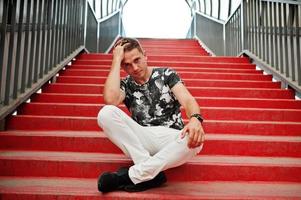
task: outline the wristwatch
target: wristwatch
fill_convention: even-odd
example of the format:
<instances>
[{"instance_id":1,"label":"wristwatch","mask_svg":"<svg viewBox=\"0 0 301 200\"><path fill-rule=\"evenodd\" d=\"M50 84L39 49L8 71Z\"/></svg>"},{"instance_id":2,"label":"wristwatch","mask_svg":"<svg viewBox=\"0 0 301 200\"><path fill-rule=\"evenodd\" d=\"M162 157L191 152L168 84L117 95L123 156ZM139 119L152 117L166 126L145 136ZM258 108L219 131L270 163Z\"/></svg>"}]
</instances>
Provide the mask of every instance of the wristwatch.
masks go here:
<instances>
[{"instance_id":1,"label":"wristwatch","mask_svg":"<svg viewBox=\"0 0 301 200\"><path fill-rule=\"evenodd\" d=\"M194 114L190 116L190 120L192 117L198 118L197 119L202 123L204 119L203 118L201 114Z\"/></svg>"}]
</instances>

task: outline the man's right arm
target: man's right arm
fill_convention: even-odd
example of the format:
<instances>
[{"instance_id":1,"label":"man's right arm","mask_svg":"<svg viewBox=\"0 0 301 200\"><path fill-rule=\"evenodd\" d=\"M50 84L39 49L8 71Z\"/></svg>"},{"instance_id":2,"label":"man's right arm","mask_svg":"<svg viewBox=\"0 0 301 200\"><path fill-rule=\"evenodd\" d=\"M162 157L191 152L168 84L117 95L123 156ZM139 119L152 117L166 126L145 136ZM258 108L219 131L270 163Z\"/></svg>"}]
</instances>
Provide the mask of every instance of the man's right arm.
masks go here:
<instances>
[{"instance_id":1,"label":"man's right arm","mask_svg":"<svg viewBox=\"0 0 301 200\"><path fill-rule=\"evenodd\" d=\"M105 83L104 88L104 93L103 91L105 104L114 105L116 106L120 104L125 98L125 94L120 88L120 75L121 63L124 55L124 51L123 46L119 45L117 46L116 46L113 52L113 59L111 69Z\"/></svg>"}]
</instances>

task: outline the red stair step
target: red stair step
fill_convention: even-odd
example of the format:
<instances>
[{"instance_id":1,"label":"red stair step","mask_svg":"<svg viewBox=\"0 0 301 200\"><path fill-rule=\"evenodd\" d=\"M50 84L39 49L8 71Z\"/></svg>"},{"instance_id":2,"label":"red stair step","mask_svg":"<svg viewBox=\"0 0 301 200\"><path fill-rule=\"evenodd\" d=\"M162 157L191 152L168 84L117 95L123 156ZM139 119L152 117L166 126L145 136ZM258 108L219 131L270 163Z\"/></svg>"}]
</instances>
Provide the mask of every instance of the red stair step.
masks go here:
<instances>
[{"instance_id":1,"label":"red stair step","mask_svg":"<svg viewBox=\"0 0 301 200\"><path fill-rule=\"evenodd\" d=\"M196 72L201 72L226 73L234 73L239 74L239 73L258 74L263 74L263 70L249 69L240 69L222 68L216 68L218 67L212 68L208 68L202 67L198 68L194 67L176 67L178 66L170 68L175 70L178 72L182 71L187 72L191 71ZM91 70L108 71L109 73L111 66L107 65L79 65L73 64L75 65L66 66L66 69L72 69Z\"/></svg>"},{"instance_id":2,"label":"red stair step","mask_svg":"<svg viewBox=\"0 0 301 200\"><path fill-rule=\"evenodd\" d=\"M293 109L289 110L275 109L267 109L259 108L261 109L247 108L230 108L208 107L201 107L202 114L204 115L205 119L228 120L234 120L257 121L279 121L283 122L286 121L297 122L301 122L301 110Z\"/></svg>"},{"instance_id":3,"label":"red stair step","mask_svg":"<svg viewBox=\"0 0 301 200\"><path fill-rule=\"evenodd\" d=\"M205 107L207 106L212 107L227 107L248 108L269 108L290 109L301 109L301 101L293 99L273 99L245 98L226 98L220 97L222 98L206 97L196 97L197 102L202 106Z\"/></svg>"},{"instance_id":4,"label":"red stair step","mask_svg":"<svg viewBox=\"0 0 301 200\"><path fill-rule=\"evenodd\" d=\"M174 48L170 46L160 46L162 47L154 46L144 46L145 50L147 54L152 54L152 52L163 52L167 54L177 53L181 54L192 53L207 53L207 52L197 47L188 47L190 46Z\"/></svg>"},{"instance_id":5,"label":"red stair step","mask_svg":"<svg viewBox=\"0 0 301 200\"><path fill-rule=\"evenodd\" d=\"M199 50L202 51L206 52L207 51L203 48L197 43L185 43L181 45L178 43L162 43L164 44L158 43L154 43L144 44L142 43L141 45L144 50L148 52L151 49L159 49L168 48L177 50L175 49L180 48L194 48ZM183 54L185 54L185 51L182 51ZM149 56L149 53L148 54Z\"/></svg>"},{"instance_id":6,"label":"red stair step","mask_svg":"<svg viewBox=\"0 0 301 200\"><path fill-rule=\"evenodd\" d=\"M189 45L198 44L198 42L197 40L185 39L170 39L150 38L142 38L138 40L141 45L150 44L159 44L164 45L168 44L181 45L185 45L185 44Z\"/></svg>"},{"instance_id":7,"label":"red stair step","mask_svg":"<svg viewBox=\"0 0 301 200\"><path fill-rule=\"evenodd\" d=\"M237 74L229 73L219 73L209 72L211 73L205 72L197 72L181 71L177 73L179 74L181 78L186 79L186 78L193 79L210 79L231 80L254 80L267 81L271 81L272 79L272 75L255 74L251 73L252 74L242 73ZM69 69L60 72L60 75L67 76L108 76L109 72L109 71L85 69ZM122 71L120 76L124 76L128 75L126 73Z\"/></svg>"},{"instance_id":8,"label":"red stair step","mask_svg":"<svg viewBox=\"0 0 301 200\"><path fill-rule=\"evenodd\" d=\"M262 109L230 108L208 107L201 107L202 113L205 119L212 120L227 120L266 121L282 121L301 122L301 110L293 109L289 110L271 109ZM98 112L105 104L77 104L40 103L26 103L18 108L18 114L25 115L27 114L32 115L45 115L45 114L53 116L74 116L93 117L97 116ZM124 105L118 106L123 110L128 113L127 109ZM186 115L183 109L181 109L183 118L186 119Z\"/></svg>"},{"instance_id":9,"label":"red stair step","mask_svg":"<svg viewBox=\"0 0 301 200\"><path fill-rule=\"evenodd\" d=\"M245 57L221 57L223 56L216 57L212 57L204 56L206 57L198 56L172 56L166 55L162 56L158 55L147 55L148 60L161 61L186 61L205 62L224 63L250 63L249 59Z\"/></svg>"},{"instance_id":10,"label":"red stair step","mask_svg":"<svg viewBox=\"0 0 301 200\"><path fill-rule=\"evenodd\" d=\"M165 55L180 56L186 55L191 56L211 56L206 52L201 51L197 52L189 52L185 53L178 51L180 52L172 52L167 50L165 51L159 51L161 50L155 51L148 51L147 49L148 54L157 55Z\"/></svg>"},{"instance_id":11,"label":"red stair step","mask_svg":"<svg viewBox=\"0 0 301 200\"><path fill-rule=\"evenodd\" d=\"M98 126L96 121L96 117L74 117L68 116L70 117L62 116L45 116L23 115L16 115L18 116L13 116L8 119L7 125L7 129L10 130L10 129L15 130L70 130L93 131L97 131L101 129Z\"/></svg>"},{"instance_id":12,"label":"red stair step","mask_svg":"<svg viewBox=\"0 0 301 200\"><path fill-rule=\"evenodd\" d=\"M270 89L262 88L264 89L240 88L226 88L218 87L220 88L210 87L187 87L190 92L193 96L210 97L224 97L247 98L269 98L274 99L272 98L283 99L294 99L294 93L292 90L274 89ZM54 84L48 84L42 88L42 92L53 93L71 93L76 94L74 93L81 94L101 94L103 91L103 84L70 84L56 83Z\"/></svg>"},{"instance_id":13,"label":"red stair step","mask_svg":"<svg viewBox=\"0 0 301 200\"><path fill-rule=\"evenodd\" d=\"M80 199L85 200L108 199L106 200L121 199L131 200L140 199L150 200L177 199L181 200L188 199L195 200L214 199L218 200L233 199L297 199L301 198L300 184L296 183L268 182L231 182L225 181L203 182L167 182L161 187L138 193L115 192L104 194L97 192L96 179L63 178L37 177L0 177L0 192L3 199L20 199L24 200L41 199L58 199L62 196L69 200L76 200Z\"/></svg>"},{"instance_id":14,"label":"red stair step","mask_svg":"<svg viewBox=\"0 0 301 200\"><path fill-rule=\"evenodd\" d=\"M200 62L199 63L193 62L163 62L163 61L159 63L151 66L158 67L167 67L167 66L174 69L187 69L187 71L196 71L205 69L218 70L237 70L235 71L242 70L248 70L256 71L256 67L254 64L242 63L244 64L238 63L220 63ZM65 67L68 68L72 68L76 69L78 68L85 69L89 69L89 66L90 67L102 70L109 70L111 66L111 61L109 60L102 64L92 64L94 63L77 64L77 60L71 65Z\"/></svg>"},{"instance_id":15,"label":"red stair step","mask_svg":"<svg viewBox=\"0 0 301 200\"><path fill-rule=\"evenodd\" d=\"M148 42L146 43L141 41L140 43L142 47L146 49L147 51L147 48L152 47L156 47L160 48L165 47L167 46L176 48L180 46L187 47L198 47L198 48L203 50L205 49L201 48L200 44L197 42L184 42L180 41L176 42L160 42L162 41L158 42L154 42L148 43Z\"/></svg>"},{"instance_id":16,"label":"red stair step","mask_svg":"<svg viewBox=\"0 0 301 200\"><path fill-rule=\"evenodd\" d=\"M203 87L226 87L247 88L280 88L282 83L278 82L258 81L234 80L230 80L208 79L182 79L184 82L186 86L191 86L200 85ZM57 77L57 83L67 83L86 84L104 84L107 78L106 76L69 76L61 75Z\"/></svg>"},{"instance_id":17,"label":"red stair step","mask_svg":"<svg viewBox=\"0 0 301 200\"><path fill-rule=\"evenodd\" d=\"M193 48L203 49L197 41L193 42L177 42L164 42L163 40L163 44L160 40L160 42L148 43L144 43L142 40L140 43L144 48L148 48L153 47L153 48L157 47L161 48L165 47L174 48L178 47L181 48L190 48L195 47ZM182 45L179 45L180 44Z\"/></svg>"},{"instance_id":18,"label":"red stair step","mask_svg":"<svg viewBox=\"0 0 301 200\"><path fill-rule=\"evenodd\" d=\"M301 123L295 122L290 122L250 121L237 121L215 120L205 120L204 124L204 128L206 133L214 133L237 134L266 135L277 135L296 136L300 136L301 132ZM69 130L92 131L99 131L100 129L97 124L96 117L82 117L60 116L50 116L20 115L16 115L18 116L13 116L8 120L7 125L7 130Z\"/></svg>"},{"instance_id":19,"label":"red stair step","mask_svg":"<svg viewBox=\"0 0 301 200\"><path fill-rule=\"evenodd\" d=\"M61 195L70 200L76 200L80 199L85 200L108 199L106 200L121 199L132 199L130 200L141 199L150 200L177 199L181 200L188 199L195 200L214 199L218 200L233 199L297 199L301 198L300 184L296 183L268 182L238 182L221 181L207 182L203 181L193 182L167 182L161 187L138 193L115 192L104 194L97 192L96 179L63 178L37 177L0 177L0 192L3 199L20 199L24 200L39 199L57 199L61 198Z\"/></svg>"},{"instance_id":20,"label":"red stair step","mask_svg":"<svg viewBox=\"0 0 301 200\"><path fill-rule=\"evenodd\" d=\"M36 93L31 97L31 101L34 102L43 102L62 103L86 103L95 104L103 102L103 95L101 94L75 94L53 93Z\"/></svg>"},{"instance_id":21,"label":"red stair step","mask_svg":"<svg viewBox=\"0 0 301 200\"><path fill-rule=\"evenodd\" d=\"M254 64L244 63L223 63L203 62L197 62L191 61L193 62L185 61L148 61L148 65L150 66L154 66L183 67L195 67L200 68L198 67L203 67L210 68L208 67L217 68L229 68L238 69L242 68L247 69L255 69L255 65ZM112 60L76 60L71 63L78 65L105 65L110 66L112 62Z\"/></svg>"},{"instance_id":22,"label":"red stair step","mask_svg":"<svg viewBox=\"0 0 301 200\"><path fill-rule=\"evenodd\" d=\"M193 62L191 61L198 62L205 62L224 63L250 63L248 58L244 57L218 57L198 56L188 56L190 55L185 56L161 55L147 55L148 62L149 61L182 61L186 62L188 61ZM77 57L77 59L88 60L110 60L113 58L112 54L96 54L90 53L92 54L82 54Z\"/></svg>"},{"instance_id":23,"label":"red stair step","mask_svg":"<svg viewBox=\"0 0 301 200\"><path fill-rule=\"evenodd\" d=\"M301 101L290 99L257 99L235 98L208 97L196 97L197 102L204 107L227 107L250 108L277 108L286 110L287 109L301 109ZM31 102L39 102L62 103L82 103L95 104L104 103L102 94L96 95L98 94L74 94L52 93L35 93L31 98Z\"/></svg>"},{"instance_id":24,"label":"red stair step","mask_svg":"<svg viewBox=\"0 0 301 200\"><path fill-rule=\"evenodd\" d=\"M38 115L59 116L70 116L95 117L97 116L99 111L103 106L103 104L73 104L43 103L26 103L19 107L18 110L18 114L23 115ZM124 111L126 110L125 106L121 106Z\"/></svg>"},{"instance_id":25,"label":"red stair step","mask_svg":"<svg viewBox=\"0 0 301 200\"><path fill-rule=\"evenodd\" d=\"M283 181L296 182L301 181L301 176L295 176L301 173L301 160L296 158L276 158L264 157L230 156L210 156L202 155L194 158L186 164L166 171L168 179L171 181L256 181ZM131 165L131 161L123 155L115 154L65 152L35 151L0 151L0 176L34 176L65 177L88 178L94 178L104 171L112 171L117 169L118 167ZM178 174L182 171L191 171L192 173ZM45 165L48 167L41 167Z\"/></svg>"},{"instance_id":26,"label":"red stair step","mask_svg":"<svg viewBox=\"0 0 301 200\"><path fill-rule=\"evenodd\" d=\"M0 149L5 150L31 150L54 151L66 151L87 152L110 153L122 153L120 149L113 144L102 132L94 131L15 131L7 131L5 132L0 132ZM203 149L200 153L200 155L229 155L252 156L260 156L297 157L301 157L301 136L267 136L245 135L217 134L206 134L206 140Z\"/></svg>"}]
</instances>

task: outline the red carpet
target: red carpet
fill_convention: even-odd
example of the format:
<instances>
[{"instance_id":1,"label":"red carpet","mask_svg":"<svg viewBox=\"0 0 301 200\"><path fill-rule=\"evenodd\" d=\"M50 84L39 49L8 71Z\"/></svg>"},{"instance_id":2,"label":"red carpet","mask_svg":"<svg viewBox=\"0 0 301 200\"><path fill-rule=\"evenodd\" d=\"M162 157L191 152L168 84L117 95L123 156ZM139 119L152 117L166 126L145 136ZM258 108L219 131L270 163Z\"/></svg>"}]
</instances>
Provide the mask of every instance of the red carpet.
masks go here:
<instances>
[{"instance_id":1,"label":"red carpet","mask_svg":"<svg viewBox=\"0 0 301 200\"><path fill-rule=\"evenodd\" d=\"M33 95L30 103L25 103L18 108L17 115L9 117L7 121L7 131L0 132L0 199L69 199L167 199L301 199L301 101L294 100L294 91L281 89L279 82L273 82L271 75L264 75L262 70L256 70L255 65L251 64L247 58L227 57L212 57L194 40L156 39L141 39L142 46L146 49L149 66L169 66L176 69L192 94L196 97L205 118L204 127L206 133L206 140L203 151L197 157L181 167L169 170L166 173L169 181L162 187L139 193L112 192L104 195L98 192L96 183L98 175L103 171L116 169L121 166L128 165L132 162L123 155L119 149L108 140L97 125L96 118L99 109L104 105L102 96L103 84L110 69L112 54L81 54L64 70L60 72L56 83L45 85L41 93ZM128 112L123 104L120 108Z\"/></svg>"}]
</instances>

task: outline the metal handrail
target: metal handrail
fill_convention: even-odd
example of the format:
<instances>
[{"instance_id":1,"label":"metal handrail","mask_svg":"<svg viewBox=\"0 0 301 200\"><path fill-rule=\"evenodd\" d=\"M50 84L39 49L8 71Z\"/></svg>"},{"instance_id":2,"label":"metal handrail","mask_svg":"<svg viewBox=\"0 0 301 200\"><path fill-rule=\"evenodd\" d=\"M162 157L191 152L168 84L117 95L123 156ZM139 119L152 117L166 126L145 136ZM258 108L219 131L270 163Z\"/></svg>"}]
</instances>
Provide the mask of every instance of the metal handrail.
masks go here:
<instances>
[{"instance_id":1,"label":"metal handrail","mask_svg":"<svg viewBox=\"0 0 301 200\"><path fill-rule=\"evenodd\" d=\"M211 16L207 16L207 15L198 11L196 13L205 17L211 20L221 24L223 25L225 22L222 20L215 18Z\"/></svg>"},{"instance_id":2,"label":"metal handrail","mask_svg":"<svg viewBox=\"0 0 301 200\"><path fill-rule=\"evenodd\" d=\"M229 18L222 24L218 24L207 15L202 13L201 17L197 12L195 18L202 21L196 23L208 27L205 29L194 27L194 29L197 29L195 37L201 40L214 52L218 55L225 55L238 56L245 54L252 58L258 65L260 62L262 67L273 74L275 78L284 82L287 87L292 87L300 96L301 92L301 51L300 47L301 33L300 21L301 17L300 8L301 10L301 2L289 0L255 0L249 1L243 0L243 2ZM216 40L221 39L220 33L217 38L217 32L208 32L208 30L215 30L217 29L223 29L223 43L216 43L215 40L207 40L208 35L214 35ZM269 65L269 70L266 69ZM206 22L206 24L201 24Z\"/></svg>"},{"instance_id":3,"label":"metal handrail","mask_svg":"<svg viewBox=\"0 0 301 200\"><path fill-rule=\"evenodd\" d=\"M6 0L0 2L0 59L0 69L1 75L0 86L0 129L3 129L5 124L5 117L15 111L18 106L29 99L31 95L38 91L42 86L50 81L54 81L57 74L60 70L73 60L76 55L89 48L88 42L90 33L94 31L89 30L88 11L95 20L95 14L88 4L87 0L67 0L63 1L57 0ZM114 0L116 10L100 21L96 20L95 33L95 38L93 45L98 44L95 48L95 52L106 51L112 44L122 33L122 25L120 13L120 4L121 0ZM107 26L105 28L101 27L103 23ZM103 38L109 38L104 41Z\"/></svg>"},{"instance_id":4,"label":"metal handrail","mask_svg":"<svg viewBox=\"0 0 301 200\"><path fill-rule=\"evenodd\" d=\"M102 19L103 17L107 17L107 16L112 14L114 12L119 9L119 6L121 2L122 4L121 0L98 0L98 1L100 5L100 17L97 17L97 19ZM90 0L89 2L91 5L92 10L95 12L97 8L96 7L96 0L92 0L92 3ZM104 10L103 4L106 3L106 7ZM112 8L110 9L109 7L110 7ZM108 5L112 5L110 6ZM106 12L103 12L104 11Z\"/></svg>"},{"instance_id":5,"label":"metal handrail","mask_svg":"<svg viewBox=\"0 0 301 200\"><path fill-rule=\"evenodd\" d=\"M19 0L11 0L7 1L1 1L3 12L1 17L0 36L0 69L1 73L0 104L0 119L2 122L5 117L16 109L18 105L25 101L43 85L48 82L51 78L56 76L57 72L73 59L75 55L84 49L84 20L85 0L55 1L47 0L41 1Z\"/></svg>"},{"instance_id":6,"label":"metal handrail","mask_svg":"<svg viewBox=\"0 0 301 200\"><path fill-rule=\"evenodd\" d=\"M235 16L236 11L237 13L240 8L240 4L232 13L228 15L228 18L222 23L226 24L233 16L234 14Z\"/></svg>"},{"instance_id":7,"label":"metal handrail","mask_svg":"<svg viewBox=\"0 0 301 200\"><path fill-rule=\"evenodd\" d=\"M301 2L296 0L295 1L291 0L263 0L261 1L271 2L278 3L282 3L296 5L301 5Z\"/></svg>"}]
</instances>

